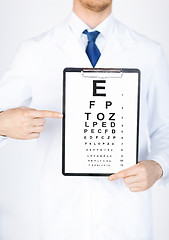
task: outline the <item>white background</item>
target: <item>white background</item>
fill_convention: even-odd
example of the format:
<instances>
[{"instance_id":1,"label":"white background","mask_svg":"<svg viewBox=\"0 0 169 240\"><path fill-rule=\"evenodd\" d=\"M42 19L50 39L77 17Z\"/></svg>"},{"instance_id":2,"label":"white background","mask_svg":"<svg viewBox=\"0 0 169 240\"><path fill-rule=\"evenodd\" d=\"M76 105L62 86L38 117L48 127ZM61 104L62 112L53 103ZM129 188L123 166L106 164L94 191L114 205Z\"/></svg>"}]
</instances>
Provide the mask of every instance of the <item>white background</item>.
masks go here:
<instances>
[{"instance_id":1,"label":"white background","mask_svg":"<svg viewBox=\"0 0 169 240\"><path fill-rule=\"evenodd\" d=\"M10 143L3 147L0 154L0 236L13 234L14 239L34 240L38 235L37 231L36 200L36 192L37 186L36 182L37 176L35 175L38 164L33 156L35 153L33 141L22 142L20 141L10 141ZM22 40L35 36L51 28L67 16L71 10L72 6L72 0L0 0L0 74L1 76L10 62ZM114 16L127 25L136 30L161 43L169 61L169 17L168 13L169 7L169 0L115 0L113 8ZM162 188L157 187L153 189L153 198L154 232L155 240L168 240L169 232L168 224L169 220L169 186ZM8 213L13 211L13 217L8 218ZM19 165L21 168L15 167Z\"/></svg>"}]
</instances>

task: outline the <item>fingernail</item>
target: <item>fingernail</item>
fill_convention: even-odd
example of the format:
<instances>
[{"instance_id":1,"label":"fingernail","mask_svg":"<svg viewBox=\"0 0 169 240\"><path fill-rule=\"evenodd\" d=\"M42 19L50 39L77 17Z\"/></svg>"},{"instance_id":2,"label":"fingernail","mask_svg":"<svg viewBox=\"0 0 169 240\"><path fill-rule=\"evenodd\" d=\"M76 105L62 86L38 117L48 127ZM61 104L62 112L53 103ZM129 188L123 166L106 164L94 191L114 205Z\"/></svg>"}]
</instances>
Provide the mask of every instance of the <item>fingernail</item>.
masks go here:
<instances>
[{"instance_id":1,"label":"fingernail","mask_svg":"<svg viewBox=\"0 0 169 240\"><path fill-rule=\"evenodd\" d=\"M58 114L58 117L61 118L63 117L63 114Z\"/></svg>"},{"instance_id":2,"label":"fingernail","mask_svg":"<svg viewBox=\"0 0 169 240\"><path fill-rule=\"evenodd\" d=\"M110 176L108 178L110 181L114 179L112 178L114 177Z\"/></svg>"}]
</instances>

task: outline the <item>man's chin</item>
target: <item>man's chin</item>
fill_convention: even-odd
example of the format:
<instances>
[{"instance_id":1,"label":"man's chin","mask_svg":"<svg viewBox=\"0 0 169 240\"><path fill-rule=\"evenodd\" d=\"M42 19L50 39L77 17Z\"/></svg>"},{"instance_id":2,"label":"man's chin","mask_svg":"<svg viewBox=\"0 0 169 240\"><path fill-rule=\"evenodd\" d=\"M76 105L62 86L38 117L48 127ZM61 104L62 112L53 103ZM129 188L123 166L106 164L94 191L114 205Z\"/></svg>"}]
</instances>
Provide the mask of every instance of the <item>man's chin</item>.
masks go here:
<instances>
[{"instance_id":1,"label":"man's chin","mask_svg":"<svg viewBox=\"0 0 169 240\"><path fill-rule=\"evenodd\" d=\"M111 6L112 2L112 0L80 0L80 2L83 6L84 7L92 11L97 12L101 12L105 10L106 9Z\"/></svg>"}]
</instances>

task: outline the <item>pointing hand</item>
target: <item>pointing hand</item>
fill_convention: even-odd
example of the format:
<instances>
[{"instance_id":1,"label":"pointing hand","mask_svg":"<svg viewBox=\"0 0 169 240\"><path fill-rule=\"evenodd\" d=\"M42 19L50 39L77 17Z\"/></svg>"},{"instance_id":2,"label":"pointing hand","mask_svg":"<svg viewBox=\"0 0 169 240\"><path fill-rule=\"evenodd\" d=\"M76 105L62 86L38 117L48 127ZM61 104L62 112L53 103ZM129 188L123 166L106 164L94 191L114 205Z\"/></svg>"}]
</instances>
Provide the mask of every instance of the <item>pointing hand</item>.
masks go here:
<instances>
[{"instance_id":1,"label":"pointing hand","mask_svg":"<svg viewBox=\"0 0 169 240\"><path fill-rule=\"evenodd\" d=\"M113 181L122 178L126 186L127 187L133 192L137 192L144 191L148 189L162 176L163 172L163 171L160 165L156 162L152 160L144 160L133 166L127 169L126 169L114 174L114 175L109 176L108 180Z\"/></svg>"},{"instance_id":2,"label":"pointing hand","mask_svg":"<svg viewBox=\"0 0 169 240\"><path fill-rule=\"evenodd\" d=\"M10 109L0 113L0 135L4 135L15 139L20 139L24 140L37 138L39 137L41 132L45 131L44 125L46 122L45 118L57 118L61 119L63 116L61 113L53 111L43 110L38 110L25 107L20 107L16 108Z\"/></svg>"}]
</instances>

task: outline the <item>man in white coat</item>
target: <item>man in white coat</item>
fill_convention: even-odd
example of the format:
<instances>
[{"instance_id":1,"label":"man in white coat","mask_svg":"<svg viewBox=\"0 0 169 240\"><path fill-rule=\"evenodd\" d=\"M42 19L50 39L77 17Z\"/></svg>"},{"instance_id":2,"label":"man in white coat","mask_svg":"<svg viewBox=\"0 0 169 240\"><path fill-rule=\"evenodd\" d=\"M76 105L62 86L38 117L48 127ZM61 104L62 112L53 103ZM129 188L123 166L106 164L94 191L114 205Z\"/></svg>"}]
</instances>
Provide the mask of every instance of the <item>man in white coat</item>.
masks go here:
<instances>
[{"instance_id":1,"label":"man in white coat","mask_svg":"<svg viewBox=\"0 0 169 240\"><path fill-rule=\"evenodd\" d=\"M39 157L40 184L39 205L39 240L66 240L70 239L95 240L152 240L151 187L154 183L164 184L168 181L169 173L169 109L165 107L169 100L169 72L167 63L160 45L133 31L113 18L111 11L112 5L112 0L74 0L73 12L64 22L41 36L24 42L14 60L0 82L0 124L1 144L9 137L16 139L30 139L37 138L37 145ZM62 102L62 84L63 68L68 67L94 67L101 68L137 68L141 70L141 93L139 139L139 163L128 169L115 174L108 178L90 177L66 177L62 175L61 156L61 120L55 118L62 118L61 110ZM88 42L88 35L83 31L89 32L99 31L95 43L101 54L94 65L85 52ZM147 147L150 140L151 148Z\"/></svg>"}]
</instances>

